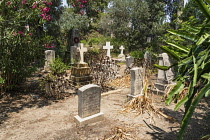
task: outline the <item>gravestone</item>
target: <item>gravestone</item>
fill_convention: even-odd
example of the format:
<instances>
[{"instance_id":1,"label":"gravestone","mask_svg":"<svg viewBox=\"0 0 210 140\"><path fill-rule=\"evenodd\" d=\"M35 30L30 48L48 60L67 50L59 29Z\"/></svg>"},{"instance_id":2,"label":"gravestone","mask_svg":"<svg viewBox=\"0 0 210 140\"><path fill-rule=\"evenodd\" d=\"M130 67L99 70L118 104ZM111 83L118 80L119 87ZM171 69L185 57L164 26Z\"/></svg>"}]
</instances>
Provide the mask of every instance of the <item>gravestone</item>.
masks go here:
<instances>
[{"instance_id":1,"label":"gravestone","mask_svg":"<svg viewBox=\"0 0 210 140\"><path fill-rule=\"evenodd\" d=\"M45 53L45 64L44 69L45 71L49 71L50 69L50 64L52 64L55 59L55 51L53 50L46 50Z\"/></svg>"},{"instance_id":2,"label":"gravestone","mask_svg":"<svg viewBox=\"0 0 210 140\"><path fill-rule=\"evenodd\" d=\"M103 46L103 49L107 49L107 53L106 56L108 56L110 58L111 57L110 50L113 49L113 46L110 46L110 42L106 42L106 46Z\"/></svg>"},{"instance_id":3,"label":"gravestone","mask_svg":"<svg viewBox=\"0 0 210 140\"><path fill-rule=\"evenodd\" d=\"M126 58L126 69L130 67L132 67L132 65L134 62L134 57L130 56L129 56L127 57Z\"/></svg>"},{"instance_id":4,"label":"gravestone","mask_svg":"<svg viewBox=\"0 0 210 140\"><path fill-rule=\"evenodd\" d=\"M83 47L83 43L79 43L77 49L76 53L77 53L75 60L76 62L71 69L71 74L70 78L73 82L73 84L78 86L80 85L84 85L90 83L92 79L92 76L90 74L91 71L90 68L87 63L84 62L84 52L87 52L87 48L85 48Z\"/></svg>"},{"instance_id":5,"label":"gravestone","mask_svg":"<svg viewBox=\"0 0 210 140\"><path fill-rule=\"evenodd\" d=\"M77 50L80 40L79 34L79 30L74 28L75 29L70 30L69 37L69 39L67 51L70 51L70 58L71 60L70 61L72 65L77 57L78 58L77 56L78 54L77 55Z\"/></svg>"},{"instance_id":6,"label":"gravestone","mask_svg":"<svg viewBox=\"0 0 210 140\"><path fill-rule=\"evenodd\" d=\"M121 54L118 55L118 60L121 61L125 61L125 55L123 53L124 48L125 49L122 45L119 49L121 50Z\"/></svg>"},{"instance_id":7,"label":"gravestone","mask_svg":"<svg viewBox=\"0 0 210 140\"><path fill-rule=\"evenodd\" d=\"M155 88L160 92L164 93L165 89L166 91L167 86L172 85L174 85L173 81L171 80L173 80L175 75L172 68L169 68L171 69L165 71L158 69L158 73L157 80L155 84ZM163 54L159 54L159 65L162 66L171 66L171 62L167 53L161 53Z\"/></svg>"},{"instance_id":8,"label":"gravestone","mask_svg":"<svg viewBox=\"0 0 210 140\"><path fill-rule=\"evenodd\" d=\"M103 114L100 110L101 98L101 90L99 86L91 84L88 84L78 89L78 114L75 118L76 123L81 126L92 123L102 120L104 113Z\"/></svg>"},{"instance_id":9,"label":"gravestone","mask_svg":"<svg viewBox=\"0 0 210 140\"><path fill-rule=\"evenodd\" d=\"M130 72L131 72L131 92L128 96L128 100L133 99L131 98L135 97L143 95L144 80L145 76L145 72L144 68L140 68L136 67L137 68L132 68Z\"/></svg>"},{"instance_id":10,"label":"gravestone","mask_svg":"<svg viewBox=\"0 0 210 140\"><path fill-rule=\"evenodd\" d=\"M152 65L151 64L151 56L149 52L147 50L144 55L145 64L148 66Z\"/></svg>"}]
</instances>

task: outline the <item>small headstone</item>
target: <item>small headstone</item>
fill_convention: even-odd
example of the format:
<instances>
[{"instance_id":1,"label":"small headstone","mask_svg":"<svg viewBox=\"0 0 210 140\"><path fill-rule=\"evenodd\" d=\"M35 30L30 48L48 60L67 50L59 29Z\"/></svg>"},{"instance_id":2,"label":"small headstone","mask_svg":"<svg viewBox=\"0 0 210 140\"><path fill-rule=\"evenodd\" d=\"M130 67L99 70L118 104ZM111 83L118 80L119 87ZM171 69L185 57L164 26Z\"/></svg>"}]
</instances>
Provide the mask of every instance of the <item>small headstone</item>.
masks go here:
<instances>
[{"instance_id":1,"label":"small headstone","mask_svg":"<svg viewBox=\"0 0 210 140\"><path fill-rule=\"evenodd\" d=\"M144 78L145 78L144 74L145 76L145 72L144 68L132 68L131 71L131 92L128 96L129 100L130 99L133 97L139 96L143 94Z\"/></svg>"},{"instance_id":2,"label":"small headstone","mask_svg":"<svg viewBox=\"0 0 210 140\"><path fill-rule=\"evenodd\" d=\"M46 50L45 53L45 64L44 69L45 71L49 71L50 69L50 64L52 64L55 59L55 51L53 50Z\"/></svg>"},{"instance_id":3,"label":"small headstone","mask_svg":"<svg viewBox=\"0 0 210 140\"><path fill-rule=\"evenodd\" d=\"M75 118L76 123L81 126L82 125L84 125L95 122L102 120L103 116L103 114L101 111L100 113L101 95L101 90L99 86L91 84L87 85L86 85L78 89L78 114Z\"/></svg>"},{"instance_id":4,"label":"small headstone","mask_svg":"<svg viewBox=\"0 0 210 140\"><path fill-rule=\"evenodd\" d=\"M147 50L144 55L145 64L147 65L151 65L151 56L149 52Z\"/></svg>"},{"instance_id":5,"label":"small headstone","mask_svg":"<svg viewBox=\"0 0 210 140\"><path fill-rule=\"evenodd\" d=\"M127 57L126 58L126 68L131 67L134 61L134 57L130 56L129 56Z\"/></svg>"},{"instance_id":6,"label":"small headstone","mask_svg":"<svg viewBox=\"0 0 210 140\"><path fill-rule=\"evenodd\" d=\"M122 45L119 49L121 50L121 54L118 55L118 60L121 61L125 61L125 55L123 53L124 47Z\"/></svg>"},{"instance_id":7,"label":"small headstone","mask_svg":"<svg viewBox=\"0 0 210 140\"><path fill-rule=\"evenodd\" d=\"M167 82L166 83L166 78L165 71L158 69L158 73L157 80L158 83L166 84ZM158 65L163 66L164 66L163 58L162 54L159 54L159 58L158 56L159 61Z\"/></svg>"},{"instance_id":8,"label":"small headstone","mask_svg":"<svg viewBox=\"0 0 210 140\"><path fill-rule=\"evenodd\" d=\"M106 46L103 46L103 49L107 49L107 55L105 56L108 56L110 58L111 57L110 50L113 49L113 46L110 46L110 42L106 42Z\"/></svg>"}]
</instances>

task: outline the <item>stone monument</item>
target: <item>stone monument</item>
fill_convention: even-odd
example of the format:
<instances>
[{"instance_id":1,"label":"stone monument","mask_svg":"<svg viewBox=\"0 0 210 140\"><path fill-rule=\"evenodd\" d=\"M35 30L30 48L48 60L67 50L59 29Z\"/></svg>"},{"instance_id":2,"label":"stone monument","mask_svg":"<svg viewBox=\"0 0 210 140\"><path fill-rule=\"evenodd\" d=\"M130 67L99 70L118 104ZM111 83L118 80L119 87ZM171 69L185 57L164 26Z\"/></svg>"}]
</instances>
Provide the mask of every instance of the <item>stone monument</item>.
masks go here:
<instances>
[{"instance_id":1,"label":"stone monument","mask_svg":"<svg viewBox=\"0 0 210 140\"><path fill-rule=\"evenodd\" d=\"M126 68L127 70L130 66L131 69L133 62L134 64L134 57L130 56L126 57Z\"/></svg>"},{"instance_id":2,"label":"stone monument","mask_svg":"<svg viewBox=\"0 0 210 140\"><path fill-rule=\"evenodd\" d=\"M107 57L111 58L110 50L113 49L113 46L110 46L110 42L106 42L106 46L103 46L103 49L107 49L107 55L105 56L109 56Z\"/></svg>"},{"instance_id":3,"label":"stone monument","mask_svg":"<svg viewBox=\"0 0 210 140\"><path fill-rule=\"evenodd\" d=\"M79 115L75 116L75 120L78 125L82 126L102 120L103 118L104 112L103 114L100 110L101 98L101 90L99 86L91 84L87 85L86 85L78 89L78 114Z\"/></svg>"},{"instance_id":4,"label":"stone monument","mask_svg":"<svg viewBox=\"0 0 210 140\"><path fill-rule=\"evenodd\" d=\"M90 76L90 68L87 63L84 62L84 52L87 52L87 48L85 48L83 47L83 43L79 43L78 45L77 52L79 54L78 58L74 59L76 60L76 62L71 69L71 74L70 78L73 82L74 84L78 86L81 85L89 84L91 82L92 78L92 76Z\"/></svg>"},{"instance_id":5,"label":"stone monument","mask_svg":"<svg viewBox=\"0 0 210 140\"><path fill-rule=\"evenodd\" d=\"M55 51L53 50L46 50L45 53L45 63L44 70L46 71L50 71L50 64L52 64L55 59Z\"/></svg>"},{"instance_id":6,"label":"stone monument","mask_svg":"<svg viewBox=\"0 0 210 140\"><path fill-rule=\"evenodd\" d=\"M173 80L175 75L172 68L169 68L171 69L165 71L158 69L158 73L157 80L155 84L155 87L158 92L162 92L163 93L167 87L169 85L173 85L176 83L173 83ZM167 53L161 53L163 54L159 54L159 65L162 66L170 66L172 65L168 55Z\"/></svg>"},{"instance_id":7,"label":"stone monument","mask_svg":"<svg viewBox=\"0 0 210 140\"><path fill-rule=\"evenodd\" d=\"M118 60L121 61L125 61L125 55L123 53L124 48L125 49L122 45L119 49L121 50L121 52L118 56Z\"/></svg>"},{"instance_id":8,"label":"stone monument","mask_svg":"<svg viewBox=\"0 0 210 140\"><path fill-rule=\"evenodd\" d=\"M137 68L132 68L130 72L131 72L131 92L128 96L128 100L133 99L131 98L139 96L143 95L144 81L145 76L145 72L144 68L140 68L136 67Z\"/></svg>"}]
</instances>

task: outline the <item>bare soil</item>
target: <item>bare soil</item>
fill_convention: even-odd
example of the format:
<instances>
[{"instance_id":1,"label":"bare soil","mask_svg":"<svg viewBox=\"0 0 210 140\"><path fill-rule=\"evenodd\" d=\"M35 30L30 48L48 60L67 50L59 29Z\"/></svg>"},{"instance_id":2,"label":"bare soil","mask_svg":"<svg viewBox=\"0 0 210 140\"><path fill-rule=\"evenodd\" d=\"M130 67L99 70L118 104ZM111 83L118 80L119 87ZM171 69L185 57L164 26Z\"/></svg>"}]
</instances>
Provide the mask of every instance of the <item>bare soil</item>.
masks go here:
<instances>
[{"instance_id":1,"label":"bare soil","mask_svg":"<svg viewBox=\"0 0 210 140\"><path fill-rule=\"evenodd\" d=\"M78 99L75 91L72 91L70 95L63 100L55 101L44 98L41 96L35 96L32 91L36 90L37 87L36 82L29 87L27 91L23 90L20 95L6 99L2 99L0 102L1 107L0 112L0 139L3 140L93 140L114 139L118 138L113 136L118 133L122 132L119 139L128 138L126 139L141 140L176 140L176 137L184 111L183 105L177 112L173 110L175 105L173 102L170 106L166 106L163 100L163 95L151 93L149 94L149 98L153 100L153 105L169 116L173 117L177 121L170 121L155 113L151 117L148 112L140 115L135 111L127 112L123 111L123 106L127 100L127 96L130 92L130 87L120 87L121 90L110 94L103 93L101 101L101 110L104 114L104 119L98 122L87 125L83 127L78 127L74 121L74 116L78 115ZM197 140L201 137L210 133L210 104L209 99L206 98L200 103L195 112L187 131L184 140ZM31 94L27 93L31 92Z\"/></svg>"}]
</instances>

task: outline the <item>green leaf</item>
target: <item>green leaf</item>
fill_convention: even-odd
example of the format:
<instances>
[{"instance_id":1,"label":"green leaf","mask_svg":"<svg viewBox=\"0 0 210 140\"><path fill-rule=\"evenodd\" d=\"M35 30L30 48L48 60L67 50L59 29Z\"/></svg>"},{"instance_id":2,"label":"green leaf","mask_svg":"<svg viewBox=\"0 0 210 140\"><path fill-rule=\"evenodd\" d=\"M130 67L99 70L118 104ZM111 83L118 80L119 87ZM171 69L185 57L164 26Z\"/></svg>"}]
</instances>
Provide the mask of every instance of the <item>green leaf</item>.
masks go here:
<instances>
[{"instance_id":1,"label":"green leaf","mask_svg":"<svg viewBox=\"0 0 210 140\"><path fill-rule=\"evenodd\" d=\"M176 112L178 108L188 100L188 97L186 95L182 100L177 103L174 109Z\"/></svg>"},{"instance_id":2,"label":"green leaf","mask_svg":"<svg viewBox=\"0 0 210 140\"><path fill-rule=\"evenodd\" d=\"M188 57L184 59L179 62L178 67L183 66L181 65L186 65L192 62L192 56L190 57Z\"/></svg>"},{"instance_id":3,"label":"green leaf","mask_svg":"<svg viewBox=\"0 0 210 140\"><path fill-rule=\"evenodd\" d=\"M210 94L210 90L208 90L205 95L205 97L208 97Z\"/></svg>"},{"instance_id":4,"label":"green leaf","mask_svg":"<svg viewBox=\"0 0 210 140\"><path fill-rule=\"evenodd\" d=\"M164 51L175 59L177 60L181 59L179 58L181 57L172 50L166 46L161 46L161 49L165 50Z\"/></svg>"},{"instance_id":5,"label":"green leaf","mask_svg":"<svg viewBox=\"0 0 210 140\"><path fill-rule=\"evenodd\" d=\"M198 68L196 62L196 60L194 56L193 57L194 66L194 70L193 83L193 88L196 84L197 82L197 78L198 74L197 76L198 72L198 70L197 72Z\"/></svg>"},{"instance_id":6,"label":"green leaf","mask_svg":"<svg viewBox=\"0 0 210 140\"><path fill-rule=\"evenodd\" d=\"M210 12L208 6L201 0L194 0L197 2L200 9L205 15L209 20L210 18Z\"/></svg>"},{"instance_id":7,"label":"green leaf","mask_svg":"<svg viewBox=\"0 0 210 140\"><path fill-rule=\"evenodd\" d=\"M186 39L193 41L193 42L197 42L198 38L197 36L193 34L187 33L182 32L173 30L168 30L168 32L172 34L177 35Z\"/></svg>"},{"instance_id":8,"label":"green leaf","mask_svg":"<svg viewBox=\"0 0 210 140\"><path fill-rule=\"evenodd\" d=\"M178 44L173 43L169 42L165 42L168 44L178 49L183 52L188 53L189 53L189 49L185 47Z\"/></svg>"},{"instance_id":9,"label":"green leaf","mask_svg":"<svg viewBox=\"0 0 210 140\"><path fill-rule=\"evenodd\" d=\"M204 33L206 34L202 35L196 43L196 45L200 45L208 38L209 38L210 35L208 33Z\"/></svg>"},{"instance_id":10,"label":"green leaf","mask_svg":"<svg viewBox=\"0 0 210 140\"><path fill-rule=\"evenodd\" d=\"M162 66L155 64L154 65L155 67L162 70L167 70L171 67L166 66Z\"/></svg>"},{"instance_id":11,"label":"green leaf","mask_svg":"<svg viewBox=\"0 0 210 140\"><path fill-rule=\"evenodd\" d=\"M174 95L178 93L184 88L184 83L183 85L182 81L178 81L177 83L171 91L168 96L165 103L167 104L165 105L169 105L170 104L172 100Z\"/></svg>"},{"instance_id":12,"label":"green leaf","mask_svg":"<svg viewBox=\"0 0 210 140\"><path fill-rule=\"evenodd\" d=\"M201 77L206 79L209 80L210 80L210 73L206 73L202 75L201 76Z\"/></svg>"}]
</instances>

